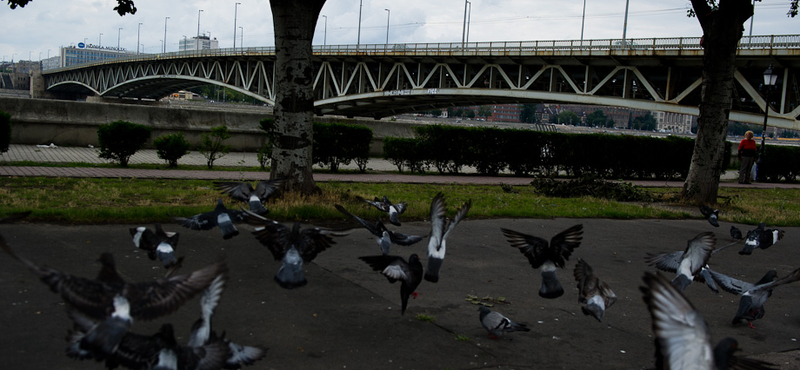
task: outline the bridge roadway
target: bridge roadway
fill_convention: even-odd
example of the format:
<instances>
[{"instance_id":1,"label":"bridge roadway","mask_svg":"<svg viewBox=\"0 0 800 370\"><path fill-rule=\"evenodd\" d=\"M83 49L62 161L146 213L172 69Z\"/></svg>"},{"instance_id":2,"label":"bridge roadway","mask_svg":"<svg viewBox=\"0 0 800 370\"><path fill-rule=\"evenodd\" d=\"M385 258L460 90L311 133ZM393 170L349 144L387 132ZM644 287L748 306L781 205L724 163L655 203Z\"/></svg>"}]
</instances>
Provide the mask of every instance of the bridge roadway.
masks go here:
<instances>
[{"instance_id":1,"label":"bridge roadway","mask_svg":"<svg viewBox=\"0 0 800 370\"><path fill-rule=\"evenodd\" d=\"M379 118L406 112L453 106L548 102L614 106L697 115L700 101L703 50L698 36L669 38L535 41L314 46L315 113ZM227 87L274 105L274 48L236 48L139 55L43 72L44 86L50 93L126 99L158 99L178 90L211 84ZM800 130L800 34L743 37L738 53L734 98L730 118L736 122L763 123L765 100L759 90L765 68L772 65L779 74L779 85L770 94L769 126Z\"/></svg>"}]
</instances>

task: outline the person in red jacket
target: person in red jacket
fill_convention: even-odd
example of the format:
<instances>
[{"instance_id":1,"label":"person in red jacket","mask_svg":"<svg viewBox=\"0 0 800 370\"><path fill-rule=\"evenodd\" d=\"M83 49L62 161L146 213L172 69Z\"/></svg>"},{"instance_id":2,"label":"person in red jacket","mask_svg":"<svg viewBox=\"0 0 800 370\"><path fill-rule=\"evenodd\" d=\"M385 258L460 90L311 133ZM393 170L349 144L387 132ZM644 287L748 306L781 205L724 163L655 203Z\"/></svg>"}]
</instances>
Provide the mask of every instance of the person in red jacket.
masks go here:
<instances>
[{"instance_id":1,"label":"person in red jacket","mask_svg":"<svg viewBox=\"0 0 800 370\"><path fill-rule=\"evenodd\" d=\"M745 134L745 138L740 143L738 149L738 158L741 162L738 182L741 184L751 184L751 169L754 163L757 153L757 146L755 140L752 139L754 135L753 131L747 131Z\"/></svg>"}]
</instances>

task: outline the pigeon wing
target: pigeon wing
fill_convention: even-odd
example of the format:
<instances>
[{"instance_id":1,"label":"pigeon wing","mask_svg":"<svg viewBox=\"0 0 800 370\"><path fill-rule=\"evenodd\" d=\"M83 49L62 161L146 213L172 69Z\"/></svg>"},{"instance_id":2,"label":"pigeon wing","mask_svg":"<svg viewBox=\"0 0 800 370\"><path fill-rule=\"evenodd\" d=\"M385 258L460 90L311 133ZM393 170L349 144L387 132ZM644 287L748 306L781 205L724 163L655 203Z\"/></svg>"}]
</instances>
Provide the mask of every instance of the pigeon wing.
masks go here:
<instances>
[{"instance_id":1,"label":"pigeon wing","mask_svg":"<svg viewBox=\"0 0 800 370\"><path fill-rule=\"evenodd\" d=\"M669 367L675 369L696 368L713 369L713 353L710 342L710 334L707 324L700 314L684 296L673 287L669 281L659 274L653 274L646 272L643 278L646 286L640 288L644 294L644 300L651 314L653 330L662 354Z\"/></svg>"},{"instance_id":2,"label":"pigeon wing","mask_svg":"<svg viewBox=\"0 0 800 370\"><path fill-rule=\"evenodd\" d=\"M677 251L670 253L663 253L655 254L647 253L645 257L645 262L650 266L654 266L658 269L664 271L674 273L679 269L680 261L684 255L684 251Z\"/></svg>"},{"instance_id":3,"label":"pigeon wing","mask_svg":"<svg viewBox=\"0 0 800 370\"><path fill-rule=\"evenodd\" d=\"M290 231L288 227L275 221L267 219L253 212L246 212L247 216L246 220L249 224L258 225L252 233L260 243L268 248L273 255L275 260L281 260L284 256L291 246L289 239L289 235Z\"/></svg>"},{"instance_id":4,"label":"pigeon wing","mask_svg":"<svg viewBox=\"0 0 800 370\"><path fill-rule=\"evenodd\" d=\"M131 303L131 316L138 319L151 320L172 313L189 300L206 289L218 275L223 274L228 270L224 262L222 263L215 263L186 275L175 276L168 279L160 279L153 282L130 284L123 293Z\"/></svg>"},{"instance_id":5,"label":"pigeon wing","mask_svg":"<svg viewBox=\"0 0 800 370\"><path fill-rule=\"evenodd\" d=\"M778 286L794 282L800 280L800 267L791 273L784 277L777 280L755 286L750 289L755 290L767 290L772 289Z\"/></svg>"},{"instance_id":6,"label":"pigeon wing","mask_svg":"<svg viewBox=\"0 0 800 370\"><path fill-rule=\"evenodd\" d=\"M256 186L255 190L255 194L258 196L262 203L266 201L269 197L280 189L284 185L285 181L284 179L273 179L275 180L260 181Z\"/></svg>"},{"instance_id":7,"label":"pigeon wing","mask_svg":"<svg viewBox=\"0 0 800 370\"><path fill-rule=\"evenodd\" d=\"M713 270L709 268L706 269L712 278L723 290L732 294L740 295L749 290L755 287L753 284L740 280L731 277L720 273Z\"/></svg>"},{"instance_id":8,"label":"pigeon wing","mask_svg":"<svg viewBox=\"0 0 800 370\"><path fill-rule=\"evenodd\" d=\"M445 226L445 201L442 193L437 193L433 200L432 200L430 213L431 219L431 230L428 247L428 256L436 255L441 247Z\"/></svg>"},{"instance_id":9,"label":"pigeon wing","mask_svg":"<svg viewBox=\"0 0 800 370\"><path fill-rule=\"evenodd\" d=\"M452 221L448 224L447 228L442 237L442 239L446 239L449 234L456 226L466 215L471 207L471 200L468 200L456 214Z\"/></svg>"},{"instance_id":10,"label":"pigeon wing","mask_svg":"<svg viewBox=\"0 0 800 370\"><path fill-rule=\"evenodd\" d=\"M351 213L339 204L335 204L334 207L340 212L352 218L358 222L372 234L376 236L380 237L382 233L382 230L379 230L378 225L369 222Z\"/></svg>"},{"instance_id":11,"label":"pigeon wing","mask_svg":"<svg viewBox=\"0 0 800 370\"><path fill-rule=\"evenodd\" d=\"M236 200L244 202L248 202L251 195L254 191L251 184L247 183L237 182L214 182L215 187L223 193L221 194L227 194L232 198Z\"/></svg>"},{"instance_id":12,"label":"pigeon wing","mask_svg":"<svg viewBox=\"0 0 800 370\"><path fill-rule=\"evenodd\" d=\"M552 237L550 243L551 254L553 259L552 261L559 267L563 268L566 260L568 260L575 248L579 247L582 240L582 223L571 227Z\"/></svg>"},{"instance_id":13,"label":"pigeon wing","mask_svg":"<svg viewBox=\"0 0 800 370\"><path fill-rule=\"evenodd\" d=\"M377 198L376 197L373 201L365 199L359 196L356 196L356 200L357 199L373 206L379 210L383 212L387 212L389 211L388 206L384 204L385 203Z\"/></svg>"},{"instance_id":14,"label":"pigeon wing","mask_svg":"<svg viewBox=\"0 0 800 370\"><path fill-rule=\"evenodd\" d=\"M550 258L548 244L546 240L535 236L529 235L509 229L500 228L504 235L508 238L508 242L514 247L518 248L522 254L523 254L528 258L529 262L533 268L538 268L546 261Z\"/></svg>"},{"instance_id":15,"label":"pigeon wing","mask_svg":"<svg viewBox=\"0 0 800 370\"><path fill-rule=\"evenodd\" d=\"M215 212L209 212L195 215L189 218L177 217L174 219L182 226L194 230L209 230L217 226L217 217Z\"/></svg>"},{"instance_id":16,"label":"pigeon wing","mask_svg":"<svg viewBox=\"0 0 800 370\"><path fill-rule=\"evenodd\" d=\"M689 260L689 267L692 277L696 276L699 272L707 263L715 247L716 239L713 232L704 232L689 240L686 250L684 252L683 260Z\"/></svg>"},{"instance_id":17,"label":"pigeon wing","mask_svg":"<svg viewBox=\"0 0 800 370\"><path fill-rule=\"evenodd\" d=\"M389 231L389 236L392 243L397 244L403 246L409 246L421 241L425 237L416 235L409 235L396 232Z\"/></svg>"},{"instance_id":18,"label":"pigeon wing","mask_svg":"<svg viewBox=\"0 0 800 370\"><path fill-rule=\"evenodd\" d=\"M345 232L336 232L329 230L315 227L303 229L300 233L300 239L298 243L298 249L302 258L306 263L311 261L315 258L317 254L336 244L332 237L337 236L335 237L347 235Z\"/></svg>"}]
</instances>

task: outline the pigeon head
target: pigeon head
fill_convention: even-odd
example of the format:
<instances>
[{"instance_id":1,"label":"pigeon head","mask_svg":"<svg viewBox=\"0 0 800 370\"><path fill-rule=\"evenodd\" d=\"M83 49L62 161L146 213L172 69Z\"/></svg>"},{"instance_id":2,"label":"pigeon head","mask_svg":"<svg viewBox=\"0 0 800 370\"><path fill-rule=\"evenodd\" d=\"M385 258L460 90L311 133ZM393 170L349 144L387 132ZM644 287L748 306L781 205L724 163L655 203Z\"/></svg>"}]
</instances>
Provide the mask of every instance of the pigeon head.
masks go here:
<instances>
[{"instance_id":1,"label":"pigeon head","mask_svg":"<svg viewBox=\"0 0 800 370\"><path fill-rule=\"evenodd\" d=\"M418 254L415 253L410 255L408 263L410 264L414 262L419 261L419 257Z\"/></svg>"},{"instance_id":2,"label":"pigeon head","mask_svg":"<svg viewBox=\"0 0 800 370\"><path fill-rule=\"evenodd\" d=\"M774 270L770 270L754 285L759 285L768 283L773 281L777 276L777 272Z\"/></svg>"},{"instance_id":3,"label":"pigeon head","mask_svg":"<svg viewBox=\"0 0 800 370\"><path fill-rule=\"evenodd\" d=\"M737 341L731 337L727 337L718 343L714 349L714 360L715 364L728 364L729 359L732 357L735 352L739 350Z\"/></svg>"}]
</instances>

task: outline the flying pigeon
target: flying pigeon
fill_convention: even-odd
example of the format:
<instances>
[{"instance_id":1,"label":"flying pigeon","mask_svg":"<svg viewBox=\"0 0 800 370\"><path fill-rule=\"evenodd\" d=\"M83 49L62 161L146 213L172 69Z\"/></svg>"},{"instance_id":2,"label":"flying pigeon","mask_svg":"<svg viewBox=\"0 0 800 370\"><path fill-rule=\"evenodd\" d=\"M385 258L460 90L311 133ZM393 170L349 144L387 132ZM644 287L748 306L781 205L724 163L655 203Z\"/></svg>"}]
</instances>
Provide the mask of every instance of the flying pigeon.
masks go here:
<instances>
[{"instance_id":1,"label":"flying pigeon","mask_svg":"<svg viewBox=\"0 0 800 370\"><path fill-rule=\"evenodd\" d=\"M274 279L282 288L289 289L301 287L307 284L303 268L304 263L309 263L315 258L317 254L336 244L332 237L344 236L346 233L313 227L301 230L299 223L295 222L291 228L248 211L248 222L254 225L258 225L253 232L257 240L268 248L276 260L282 260L282 264Z\"/></svg>"},{"instance_id":2,"label":"flying pigeon","mask_svg":"<svg viewBox=\"0 0 800 370\"><path fill-rule=\"evenodd\" d=\"M69 317L83 330L69 332L68 340L72 343L67 352L73 357L82 358L102 357L113 354L117 349L123 338L128 332L133 321L130 315L130 303L121 295L116 295L113 301L114 310L110 316L99 322L91 319L72 308L68 308Z\"/></svg>"},{"instance_id":3,"label":"flying pigeon","mask_svg":"<svg viewBox=\"0 0 800 370\"><path fill-rule=\"evenodd\" d=\"M765 313L763 306L766 301L772 294L773 289L778 286L794 282L800 280L800 267L785 277L775 280L777 274L775 270L771 270L759 281L753 284L736 279L711 270L711 275L716 282L726 291L733 294L741 295L739 307L735 316L733 319L732 324L746 323L753 328L752 321L762 318Z\"/></svg>"},{"instance_id":4,"label":"flying pigeon","mask_svg":"<svg viewBox=\"0 0 800 370\"><path fill-rule=\"evenodd\" d=\"M747 232L743 249L739 251L739 254L744 255L750 255L754 249L758 248L762 249L766 249L776 243L783 238L785 233L784 230L779 229L765 228L765 223L761 223L757 228Z\"/></svg>"},{"instance_id":5,"label":"flying pigeon","mask_svg":"<svg viewBox=\"0 0 800 370\"><path fill-rule=\"evenodd\" d=\"M450 233L463 218L465 217L471 206L471 200L468 200L457 212L454 218L451 220L446 219L446 203L443 195L440 191L433 199L431 205L431 231L428 246L428 262L427 269L424 276L425 280L432 282L438 282L439 278L439 274L446 252L446 240Z\"/></svg>"},{"instance_id":6,"label":"flying pigeon","mask_svg":"<svg viewBox=\"0 0 800 370\"><path fill-rule=\"evenodd\" d=\"M421 282L423 273L423 267L417 254L411 254L407 262L403 257L388 255L364 256L358 258L370 265L374 271L380 271L392 284L397 281L401 281L401 315L404 313L407 307L409 295L416 298L417 294L415 290Z\"/></svg>"},{"instance_id":7,"label":"flying pigeon","mask_svg":"<svg viewBox=\"0 0 800 370\"><path fill-rule=\"evenodd\" d=\"M81 359L90 358L105 362L107 368L111 369L121 366L133 369L175 370L194 370L219 369L223 367L229 354L228 346L221 340L212 341L201 346L195 347L178 345L174 334L174 330L171 324L163 324L157 333L147 336L129 332L124 336L121 342L113 354L104 354L78 349L76 344L87 329L91 324L91 320L74 318L73 319L78 329L73 331L68 338L71 344L66 351L70 357L76 357Z\"/></svg>"},{"instance_id":8,"label":"flying pigeon","mask_svg":"<svg viewBox=\"0 0 800 370\"><path fill-rule=\"evenodd\" d=\"M707 272L707 263L710 257L714 252L716 240L713 232L705 232L700 234L688 241L686 249L682 252L678 252L655 254L646 254L645 261L651 266L655 265L659 269L670 272L674 272L678 275L672 280L672 284L681 292L694 280L700 281L700 277L713 291L719 292Z\"/></svg>"},{"instance_id":9,"label":"flying pigeon","mask_svg":"<svg viewBox=\"0 0 800 370\"><path fill-rule=\"evenodd\" d=\"M711 225L715 227L719 227L718 219L719 213L719 209L714 209L705 205L700 205L699 209L701 213L707 220Z\"/></svg>"},{"instance_id":10,"label":"flying pigeon","mask_svg":"<svg viewBox=\"0 0 800 370\"><path fill-rule=\"evenodd\" d=\"M379 210L388 214L390 223L397 226L401 226L399 215L406 211L407 206L407 202L401 202L394 205L385 194L381 200L375 197L373 201L368 200L358 196L355 197L361 201L365 202L373 206Z\"/></svg>"},{"instance_id":11,"label":"flying pigeon","mask_svg":"<svg viewBox=\"0 0 800 370\"><path fill-rule=\"evenodd\" d=\"M238 344L224 338L219 339L211 328L211 318L219 302L226 283L226 275L218 275L215 279L204 292L200 299L201 311L201 317L193 324L187 345L192 348L199 348L205 345L221 340L227 344L229 348L229 353L224 368L229 369L238 369L245 365L251 365L264 357L267 350L259 347L247 346Z\"/></svg>"},{"instance_id":12,"label":"flying pigeon","mask_svg":"<svg viewBox=\"0 0 800 370\"><path fill-rule=\"evenodd\" d=\"M643 278L645 286L639 288L644 294L643 298L651 314L653 331L656 338L656 368L671 369L705 369L709 370L734 368L747 369L774 369L770 364L762 361L732 356L739 344L734 338L725 338L712 349L710 330L700 312L662 275L646 272Z\"/></svg>"},{"instance_id":13,"label":"flying pigeon","mask_svg":"<svg viewBox=\"0 0 800 370\"><path fill-rule=\"evenodd\" d=\"M248 203L251 211L263 216L269 212L263 205L268 199L272 195L282 187L285 181L284 179L273 179L275 180L260 181L254 189L250 183L242 182L214 182L215 187L224 194L228 194L233 199Z\"/></svg>"},{"instance_id":14,"label":"flying pigeon","mask_svg":"<svg viewBox=\"0 0 800 370\"><path fill-rule=\"evenodd\" d=\"M743 236L741 230L732 225L730 230L730 234L733 241L738 241L743 239Z\"/></svg>"},{"instance_id":15,"label":"flying pigeon","mask_svg":"<svg viewBox=\"0 0 800 370\"><path fill-rule=\"evenodd\" d=\"M222 199L219 199L216 208L209 212L195 215L189 218L177 217L175 218L180 225L194 230L209 230L217 226L219 227L225 240L229 239L239 234L239 232L233 222L242 222L246 215L244 211L227 209L224 205Z\"/></svg>"},{"instance_id":16,"label":"flying pigeon","mask_svg":"<svg viewBox=\"0 0 800 370\"><path fill-rule=\"evenodd\" d=\"M529 262L534 269L541 268L542 281L539 293L541 297L550 299L559 297L565 293L560 283L556 271L557 267L564 268L565 263L575 248L579 247L582 240L582 225L578 224L567 229L554 236L549 243L544 239L534 236L503 228L501 230L512 246L517 248L528 258Z\"/></svg>"},{"instance_id":17,"label":"flying pigeon","mask_svg":"<svg viewBox=\"0 0 800 370\"><path fill-rule=\"evenodd\" d=\"M617 298L615 294L605 282L599 280L595 274L591 266L579 257L574 270L574 275L575 279L578 283L579 301L582 305L582 312L586 315L591 315L601 322L606 308L614 304Z\"/></svg>"},{"instance_id":18,"label":"flying pigeon","mask_svg":"<svg viewBox=\"0 0 800 370\"><path fill-rule=\"evenodd\" d=\"M94 320L106 320L113 312L120 312L119 304L115 307L118 297L124 298L127 302L130 317L134 319L151 320L172 313L187 301L203 291L213 280L218 275L225 272L227 268L224 262L213 264L189 274L139 283L127 283L117 272L113 256L107 252L100 256L101 269L96 279L90 279L71 275L51 268L41 267L26 259L15 254L10 248L4 238L0 234L0 248L22 263L45 283L71 307Z\"/></svg>"},{"instance_id":19,"label":"flying pigeon","mask_svg":"<svg viewBox=\"0 0 800 370\"><path fill-rule=\"evenodd\" d=\"M175 256L175 250L177 246L179 238L179 233L175 232L165 232L162 228L160 224L155 224L155 233L145 227L130 228L129 231L133 239L134 245L138 248L146 251L149 259L154 260L157 258L161 261L165 268L169 268L177 264L178 260Z\"/></svg>"},{"instance_id":20,"label":"flying pigeon","mask_svg":"<svg viewBox=\"0 0 800 370\"><path fill-rule=\"evenodd\" d=\"M480 306L479 309L480 313L479 318L482 325L488 332L491 339L497 339L508 333L516 331L523 331L527 332L531 330L524 324L517 323L512 321L508 318L498 312L491 310L484 306Z\"/></svg>"},{"instance_id":21,"label":"flying pigeon","mask_svg":"<svg viewBox=\"0 0 800 370\"><path fill-rule=\"evenodd\" d=\"M423 236L412 235L408 235L391 231L387 229L381 220L379 218L375 223L371 223L351 213L340 205L336 204L335 208L342 213L352 218L361 224L375 236L377 244L379 245L384 255L388 255L392 243L404 246L410 246L422 240Z\"/></svg>"}]
</instances>

